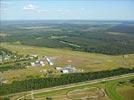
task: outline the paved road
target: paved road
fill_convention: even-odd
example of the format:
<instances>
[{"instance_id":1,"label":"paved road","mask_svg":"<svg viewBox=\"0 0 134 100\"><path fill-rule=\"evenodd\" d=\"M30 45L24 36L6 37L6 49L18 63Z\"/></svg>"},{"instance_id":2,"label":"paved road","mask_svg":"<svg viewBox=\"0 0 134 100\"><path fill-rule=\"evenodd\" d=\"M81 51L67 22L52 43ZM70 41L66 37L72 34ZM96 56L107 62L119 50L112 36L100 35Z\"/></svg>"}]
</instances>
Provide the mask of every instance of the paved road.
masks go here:
<instances>
[{"instance_id":1,"label":"paved road","mask_svg":"<svg viewBox=\"0 0 134 100\"><path fill-rule=\"evenodd\" d=\"M131 77L129 76L134 76L134 73L130 73L132 74L128 74L116 76L110 77L99 79L89 81L83 82L72 84L60 86L58 86L50 88L41 89L37 90L33 90L32 93L33 94L35 94L45 92L49 92L57 90L67 89L68 88L73 88L74 87L88 85L98 83L108 81L114 80L122 78ZM17 99L17 100L21 100L26 96L30 96L31 95L31 91L29 91L29 94L28 94Z\"/></svg>"}]
</instances>

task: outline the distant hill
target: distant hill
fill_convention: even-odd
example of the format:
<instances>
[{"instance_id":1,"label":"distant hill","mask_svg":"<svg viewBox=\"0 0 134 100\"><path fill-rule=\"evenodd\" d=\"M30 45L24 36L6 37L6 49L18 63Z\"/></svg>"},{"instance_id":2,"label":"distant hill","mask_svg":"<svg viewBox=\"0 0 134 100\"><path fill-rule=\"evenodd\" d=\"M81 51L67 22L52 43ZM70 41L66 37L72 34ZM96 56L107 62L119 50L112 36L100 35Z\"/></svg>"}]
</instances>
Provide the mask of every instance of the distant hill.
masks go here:
<instances>
[{"instance_id":1,"label":"distant hill","mask_svg":"<svg viewBox=\"0 0 134 100\"><path fill-rule=\"evenodd\" d=\"M27 45L31 45L43 47L60 48L68 48L74 50L88 52L94 52L99 53L116 55L123 54L127 54L134 53L134 25L134 21L103 21L77 20L49 20L51 21L45 20L41 20L43 21L2 21L2 23L0 29L2 34L1 37L0 42L20 43L21 44Z\"/></svg>"}]
</instances>

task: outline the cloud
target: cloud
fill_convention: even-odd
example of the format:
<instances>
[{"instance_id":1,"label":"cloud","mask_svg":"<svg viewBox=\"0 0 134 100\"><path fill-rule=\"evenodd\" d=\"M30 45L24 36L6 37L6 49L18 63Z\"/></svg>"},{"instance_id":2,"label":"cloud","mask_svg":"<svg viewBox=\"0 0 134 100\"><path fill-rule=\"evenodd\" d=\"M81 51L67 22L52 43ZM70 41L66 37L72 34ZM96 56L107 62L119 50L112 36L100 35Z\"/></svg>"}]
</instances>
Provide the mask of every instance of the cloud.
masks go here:
<instances>
[{"instance_id":1,"label":"cloud","mask_svg":"<svg viewBox=\"0 0 134 100\"><path fill-rule=\"evenodd\" d=\"M82 11L83 9L83 11L87 9L83 8L81 8Z\"/></svg>"},{"instance_id":2,"label":"cloud","mask_svg":"<svg viewBox=\"0 0 134 100\"><path fill-rule=\"evenodd\" d=\"M41 7L34 4L27 4L29 5L25 5L23 8L23 10L28 11L34 12L34 13L42 15L47 15L45 14L49 15L50 14L51 16L52 13L56 13L60 15L61 13L62 15L70 12L70 9L48 9L50 10L42 9Z\"/></svg>"},{"instance_id":3,"label":"cloud","mask_svg":"<svg viewBox=\"0 0 134 100\"><path fill-rule=\"evenodd\" d=\"M34 12L34 13L42 15L47 15L45 14L49 11L41 9L40 7L32 4L29 4L25 6L24 5L23 10L28 11Z\"/></svg>"},{"instance_id":4,"label":"cloud","mask_svg":"<svg viewBox=\"0 0 134 100\"><path fill-rule=\"evenodd\" d=\"M68 14L72 11L69 9L56 9L58 10L53 10L53 12L55 12L60 15L60 14L63 15Z\"/></svg>"},{"instance_id":5,"label":"cloud","mask_svg":"<svg viewBox=\"0 0 134 100\"><path fill-rule=\"evenodd\" d=\"M36 11L40 9L36 6L32 4L27 4L29 5L24 6L23 9L26 10Z\"/></svg>"}]
</instances>

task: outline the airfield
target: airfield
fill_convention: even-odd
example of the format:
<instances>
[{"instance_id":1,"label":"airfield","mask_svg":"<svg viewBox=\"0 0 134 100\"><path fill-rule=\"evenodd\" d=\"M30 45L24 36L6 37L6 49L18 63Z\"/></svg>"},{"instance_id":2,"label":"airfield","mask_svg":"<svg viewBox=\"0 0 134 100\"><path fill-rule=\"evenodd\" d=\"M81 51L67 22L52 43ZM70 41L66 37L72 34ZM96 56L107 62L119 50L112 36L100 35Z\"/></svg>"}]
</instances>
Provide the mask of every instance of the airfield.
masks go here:
<instances>
[{"instance_id":1,"label":"airfield","mask_svg":"<svg viewBox=\"0 0 134 100\"><path fill-rule=\"evenodd\" d=\"M122 67L127 68L133 68L134 62L133 63L134 58L134 54L131 54L125 55L125 57L121 55L116 56L114 55L108 55L93 53L88 53L84 52L74 51L67 49L58 49L41 47L29 46L12 44L8 43L4 43L0 46L9 50L17 53L23 55L32 54L30 55L34 54L38 55L40 57L46 55L51 56L56 58L55 61L55 66L62 67L60 66L64 66L68 64L75 66L77 70L79 70L85 72L92 72L96 71L109 70ZM28 77L43 77L41 70L51 70L53 75L57 76L62 74L55 70L55 68L46 64L45 66L37 67L30 67L22 69L13 70L9 70L2 73L0 73L1 76L3 76L10 82L14 80L22 80Z\"/></svg>"}]
</instances>

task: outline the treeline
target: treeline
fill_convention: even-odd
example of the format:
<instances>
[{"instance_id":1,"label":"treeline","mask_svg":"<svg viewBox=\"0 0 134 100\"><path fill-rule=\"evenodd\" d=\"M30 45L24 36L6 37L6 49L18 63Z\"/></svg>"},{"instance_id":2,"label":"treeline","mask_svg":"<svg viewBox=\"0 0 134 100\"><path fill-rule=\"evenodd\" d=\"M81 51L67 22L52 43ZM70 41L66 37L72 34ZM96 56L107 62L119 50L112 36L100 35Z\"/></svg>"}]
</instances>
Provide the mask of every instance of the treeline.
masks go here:
<instances>
[{"instance_id":1,"label":"treeline","mask_svg":"<svg viewBox=\"0 0 134 100\"><path fill-rule=\"evenodd\" d=\"M132 79L130 79L129 82L133 84L134 84L134 78Z\"/></svg>"},{"instance_id":2,"label":"treeline","mask_svg":"<svg viewBox=\"0 0 134 100\"><path fill-rule=\"evenodd\" d=\"M9 55L14 54L12 52L4 48L0 48L0 55L5 55L3 54Z\"/></svg>"},{"instance_id":3,"label":"treeline","mask_svg":"<svg viewBox=\"0 0 134 100\"><path fill-rule=\"evenodd\" d=\"M131 69L127 68L120 68L116 69L103 71L94 72L82 73L77 73L67 74L63 74L60 76L55 78L55 77L42 78L34 79L28 79L20 81L14 81L10 84L4 84L1 86L0 87L0 95L6 95L8 94L20 92L34 90L44 88L52 87L62 85L74 83L88 81L88 80L92 80L102 78L113 76L115 76L123 74L132 73L134 72L134 68Z\"/></svg>"},{"instance_id":4,"label":"treeline","mask_svg":"<svg viewBox=\"0 0 134 100\"><path fill-rule=\"evenodd\" d=\"M22 61L20 62L16 62L4 64L0 65L0 72L8 71L9 70L13 70L26 68L26 66L30 65L30 62L28 61Z\"/></svg>"}]
</instances>

